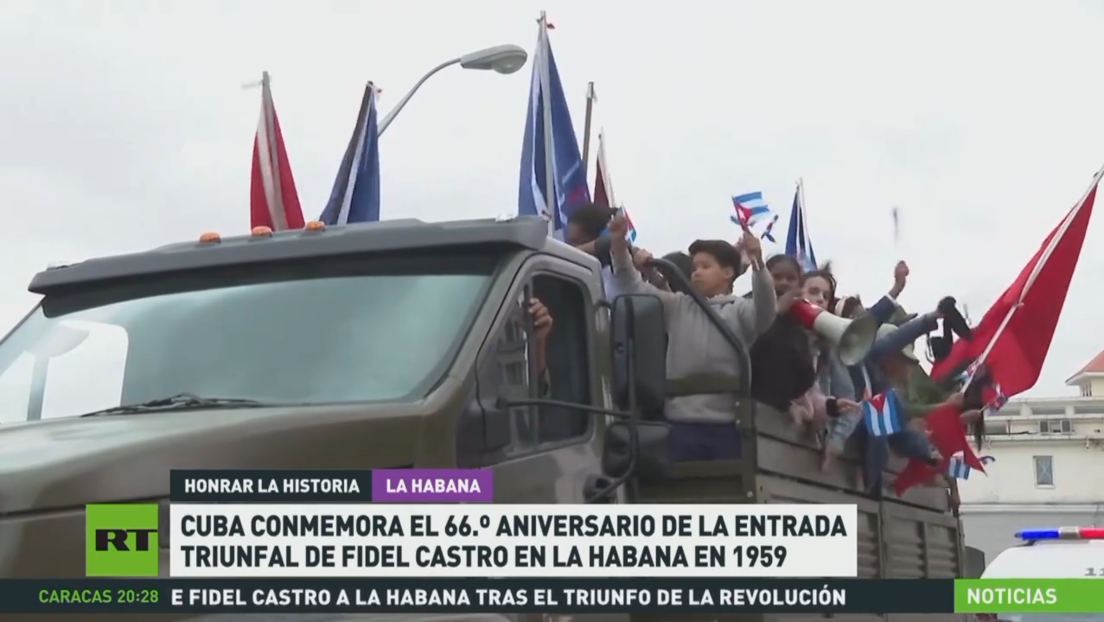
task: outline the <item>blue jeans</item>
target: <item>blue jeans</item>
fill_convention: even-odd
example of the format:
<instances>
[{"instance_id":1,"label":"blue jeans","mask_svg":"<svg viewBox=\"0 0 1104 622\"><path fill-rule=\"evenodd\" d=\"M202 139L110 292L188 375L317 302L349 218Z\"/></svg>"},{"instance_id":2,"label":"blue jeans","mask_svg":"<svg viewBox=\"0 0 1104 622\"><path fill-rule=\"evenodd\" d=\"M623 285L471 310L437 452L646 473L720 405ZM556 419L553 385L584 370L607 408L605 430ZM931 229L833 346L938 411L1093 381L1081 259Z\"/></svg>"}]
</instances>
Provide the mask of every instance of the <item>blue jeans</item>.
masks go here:
<instances>
[{"instance_id":1,"label":"blue jeans","mask_svg":"<svg viewBox=\"0 0 1104 622\"><path fill-rule=\"evenodd\" d=\"M669 443L671 458L674 462L739 460L742 456L739 434L734 423L704 423L670 422L670 430Z\"/></svg>"},{"instance_id":2,"label":"blue jeans","mask_svg":"<svg viewBox=\"0 0 1104 622\"><path fill-rule=\"evenodd\" d=\"M883 472L888 462L890 450L905 458L912 458L927 462L931 460L931 445L923 435L909 429L884 437L871 437L865 426L859 425L853 434L859 439L861 450L864 455L864 479L867 492L877 496L881 496L883 485Z\"/></svg>"}]
</instances>

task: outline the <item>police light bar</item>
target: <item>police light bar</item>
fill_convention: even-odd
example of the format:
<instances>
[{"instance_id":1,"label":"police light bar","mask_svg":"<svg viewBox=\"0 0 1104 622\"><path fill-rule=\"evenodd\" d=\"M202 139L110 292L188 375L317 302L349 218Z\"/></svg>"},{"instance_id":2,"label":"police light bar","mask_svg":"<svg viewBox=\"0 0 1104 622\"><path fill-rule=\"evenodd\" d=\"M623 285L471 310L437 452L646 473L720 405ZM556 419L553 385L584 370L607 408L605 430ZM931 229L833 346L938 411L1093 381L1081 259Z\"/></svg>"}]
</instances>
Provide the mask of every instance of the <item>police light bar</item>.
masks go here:
<instances>
[{"instance_id":1,"label":"police light bar","mask_svg":"<svg viewBox=\"0 0 1104 622\"><path fill-rule=\"evenodd\" d=\"M1016 538L1028 541L1047 540L1057 539L1062 540L1091 540L1104 539L1104 527L1058 527L1056 528L1044 528L1028 529L1020 531L1015 534Z\"/></svg>"}]
</instances>

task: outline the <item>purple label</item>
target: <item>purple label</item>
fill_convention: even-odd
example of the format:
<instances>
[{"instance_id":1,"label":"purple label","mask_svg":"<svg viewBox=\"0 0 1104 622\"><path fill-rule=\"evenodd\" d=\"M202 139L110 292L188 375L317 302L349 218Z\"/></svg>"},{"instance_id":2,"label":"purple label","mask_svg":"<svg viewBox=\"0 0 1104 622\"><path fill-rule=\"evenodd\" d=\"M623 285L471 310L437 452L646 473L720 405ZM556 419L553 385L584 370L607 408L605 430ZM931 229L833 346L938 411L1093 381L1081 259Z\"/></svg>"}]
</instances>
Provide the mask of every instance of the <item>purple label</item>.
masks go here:
<instances>
[{"instance_id":1,"label":"purple label","mask_svg":"<svg viewBox=\"0 0 1104 622\"><path fill-rule=\"evenodd\" d=\"M372 502L493 502L493 472L489 470L475 469L372 469Z\"/></svg>"}]
</instances>

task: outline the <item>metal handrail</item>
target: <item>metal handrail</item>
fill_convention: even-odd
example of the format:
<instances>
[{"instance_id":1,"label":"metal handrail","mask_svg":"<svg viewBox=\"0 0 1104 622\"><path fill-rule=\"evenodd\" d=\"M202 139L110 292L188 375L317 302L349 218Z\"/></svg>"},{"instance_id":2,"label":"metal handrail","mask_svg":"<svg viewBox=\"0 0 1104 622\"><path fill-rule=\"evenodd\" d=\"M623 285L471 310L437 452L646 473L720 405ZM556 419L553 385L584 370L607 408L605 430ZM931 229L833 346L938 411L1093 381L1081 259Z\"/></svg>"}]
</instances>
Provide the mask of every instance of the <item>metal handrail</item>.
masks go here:
<instances>
[{"instance_id":1,"label":"metal handrail","mask_svg":"<svg viewBox=\"0 0 1104 622\"><path fill-rule=\"evenodd\" d=\"M658 270L668 283L674 283L700 307L710 322L721 334L724 339L735 351L742 366L739 391L743 403L751 403L751 362L749 346L743 343L712 307L704 296L692 287L680 269L675 264L665 259L653 258L648 261L648 266Z\"/></svg>"}]
</instances>

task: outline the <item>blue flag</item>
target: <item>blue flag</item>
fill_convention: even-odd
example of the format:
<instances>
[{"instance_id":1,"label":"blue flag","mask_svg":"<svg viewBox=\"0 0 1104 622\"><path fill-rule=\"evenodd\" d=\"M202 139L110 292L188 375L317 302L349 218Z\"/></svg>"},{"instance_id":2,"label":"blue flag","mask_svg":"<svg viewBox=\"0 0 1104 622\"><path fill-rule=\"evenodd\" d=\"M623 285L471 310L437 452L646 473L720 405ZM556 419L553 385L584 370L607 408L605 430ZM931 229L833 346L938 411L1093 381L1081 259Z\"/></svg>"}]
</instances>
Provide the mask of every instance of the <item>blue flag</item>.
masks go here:
<instances>
[{"instance_id":1,"label":"blue flag","mask_svg":"<svg viewBox=\"0 0 1104 622\"><path fill-rule=\"evenodd\" d=\"M380 220L380 166L378 146L378 116L376 106L376 89L370 82L366 88L353 134L341 163L328 203L318 220L330 225L364 222L375 222Z\"/></svg>"},{"instance_id":2,"label":"blue flag","mask_svg":"<svg viewBox=\"0 0 1104 622\"><path fill-rule=\"evenodd\" d=\"M546 22L541 20L536 51L533 56L533 68L520 168L518 214L544 216L550 220L550 232L561 232L573 208L591 201L580 151L563 88L549 41ZM548 176L547 158L550 154L555 205L547 206ZM550 113L548 122L545 118L546 105Z\"/></svg>"},{"instance_id":3,"label":"blue flag","mask_svg":"<svg viewBox=\"0 0 1104 622\"><path fill-rule=\"evenodd\" d=\"M802 183L799 181L794 197L787 236L785 253L797 259L803 270L807 271L816 270L818 265L809 234L805 211L803 187Z\"/></svg>"}]
</instances>

